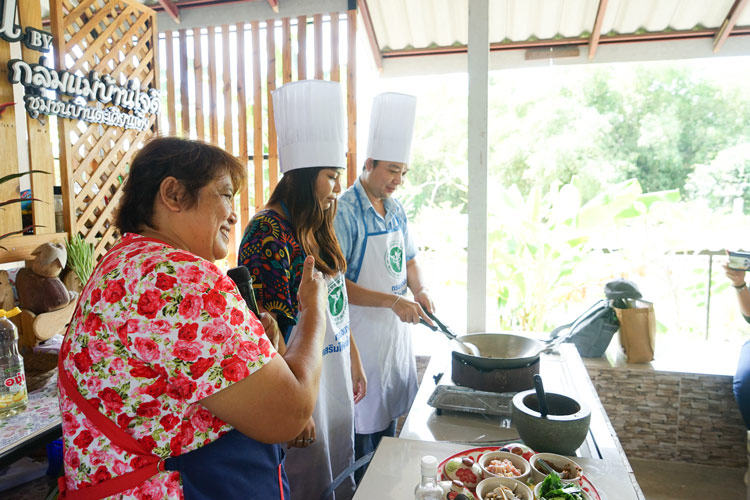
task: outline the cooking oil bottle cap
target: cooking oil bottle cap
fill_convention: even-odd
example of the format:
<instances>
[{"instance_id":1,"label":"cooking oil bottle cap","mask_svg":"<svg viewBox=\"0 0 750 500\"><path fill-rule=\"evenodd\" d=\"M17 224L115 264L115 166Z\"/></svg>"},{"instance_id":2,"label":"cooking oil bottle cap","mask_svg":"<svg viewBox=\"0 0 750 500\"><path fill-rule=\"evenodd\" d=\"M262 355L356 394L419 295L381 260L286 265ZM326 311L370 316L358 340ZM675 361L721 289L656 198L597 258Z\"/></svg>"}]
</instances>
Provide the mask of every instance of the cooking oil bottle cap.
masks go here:
<instances>
[{"instance_id":1,"label":"cooking oil bottle cap","mask_svg":"<svg viewBox=\"0 0 750 500\"><path fill-rule=\"evenodd\" d=\"M4 309L0 309L0 318L5 317L11 318L21 313L21 311L18 307L14 307L13 309L6 311Z\"/></svg>"}]
</instances>

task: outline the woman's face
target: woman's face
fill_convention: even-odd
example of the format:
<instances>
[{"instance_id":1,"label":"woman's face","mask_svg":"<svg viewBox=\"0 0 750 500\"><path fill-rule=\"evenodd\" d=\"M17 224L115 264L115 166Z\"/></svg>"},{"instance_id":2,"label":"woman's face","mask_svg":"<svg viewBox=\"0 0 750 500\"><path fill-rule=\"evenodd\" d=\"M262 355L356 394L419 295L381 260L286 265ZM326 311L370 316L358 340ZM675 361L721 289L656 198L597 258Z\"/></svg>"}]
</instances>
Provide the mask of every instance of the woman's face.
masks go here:
<instances>
[{"instance_id":1,"label":"woman's face","mask_svg":"<svg viewBox=\"0 0 750 500\"><path fill-rule=\"evenodd\" d=\"M192 253L212 262L225 258L228 254L229 235L232 227L237 221L237 215L234 209L234 190L231 178L228 173L224 173L199 190L197 201L194 206L185 211L188 216L182 232L184 240Z\"/></svg>"},{"instance_id":2,"label":"woman's face","mask_svg":"<svg viewBox=\"0 0 750 500\"><path fill-rule=\"evenodd\" d=\"M316 181L315 192L321 207L324 211L328 210L337 199L337 195L341 192L340 175L343 169L335 168L325 168L319 171Z\"/></svg>"}]
</instances>

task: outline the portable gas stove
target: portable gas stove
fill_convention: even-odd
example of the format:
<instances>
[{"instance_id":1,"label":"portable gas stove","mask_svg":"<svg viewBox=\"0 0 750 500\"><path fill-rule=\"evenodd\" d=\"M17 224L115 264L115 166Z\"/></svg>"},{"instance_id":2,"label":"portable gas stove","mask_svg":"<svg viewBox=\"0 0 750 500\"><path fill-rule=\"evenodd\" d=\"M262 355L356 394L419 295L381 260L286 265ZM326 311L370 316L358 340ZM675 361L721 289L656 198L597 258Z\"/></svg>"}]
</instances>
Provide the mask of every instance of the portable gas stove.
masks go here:
<instances>
[{"instance_id":1,"label":"portable gas stove","mask_svg":"<svg viewBox=\"0 0 750 500\"><path fill-rule=\"evenodd\" d=\"M485 370L481 370L467 364L453 355L452 362L445 372L434 376L436 387L428 400L428 404L437 410L437 414L441 415L443 410L447 410L510 417L512 412L512 398L516 393L533 388L533 375L539 373L540 358L526 367Z\"/></svg>"}]
</instances>

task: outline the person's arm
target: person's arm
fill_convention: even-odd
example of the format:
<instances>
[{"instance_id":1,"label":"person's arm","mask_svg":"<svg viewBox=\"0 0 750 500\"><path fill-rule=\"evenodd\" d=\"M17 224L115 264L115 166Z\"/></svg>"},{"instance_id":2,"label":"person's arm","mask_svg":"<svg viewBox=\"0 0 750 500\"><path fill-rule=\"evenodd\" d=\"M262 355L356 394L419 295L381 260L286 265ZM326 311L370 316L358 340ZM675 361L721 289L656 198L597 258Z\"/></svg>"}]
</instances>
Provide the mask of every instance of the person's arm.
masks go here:
<instances>
[{"instance_id":1,"label":"person's arm","mask_svg":"<svg viewBox=\"0 0 750 500\"><path fill-rule=\"evenodd\" d=\"M300 306L299 335L283 356L276 356L265 366L226 388L200 401L212 414L226 422L247 436L265 443L277 443L290 440L298 435L308 422L314 409L318 394L322 361L322 347L326 326L327 287L321 273L314 271L314 257L308 257L305 261L299 293Z\"/></svg>"},{"instance_id":2,"label":"person's arm","mask_svg":"<svg viewBox=\"0 0 750 500\"><path fill-rule=\"evenodd\" d=\"M353 388L353 395L354 403L356 404L364 398L366 394L367 380L365 372L354 337L350 331L350 350L351 372Z\"/></svg>"},{"instance_id":3,"label":"person's arm","mask_svg":"<svg viewBox=\"0 0 750 500\"><path fill-rule=\"evenodd\" d=\"M745 282L745 270L737 270L729 268L727 263L722 264L726 275L737 292L737 296L741 314L750 324L750 292Z\"/></svg>"},{"instance_id":4,"label":"person's arm","mask_svg":"<svg viewBox=\"0 0 750 500\"><path fill-rule=\"evenodd\" d=\"M407 261L406 270L407 268L407 285L413 294L414 300L420 304L425 310L432 314L434 313L435 308L432 300L428 292L428 289L423 278L423 274L416 258Z\"/></svg>"},{"instance_id":5,"label":"person's arm","mask_svg":"<svg viewBox=\"0 0 750 500\"><path fill-rule=\"evenodd\" d=\"M367 307L375 307L390 308L399 318L403 322L415 324L419 323L420 318L424 319L428 324L433 325L432 321L425 313L420 304L405 297L400 295L374 291L361 286L346 278L347 292L350 304Z\"/></svg>"}]
</instances>

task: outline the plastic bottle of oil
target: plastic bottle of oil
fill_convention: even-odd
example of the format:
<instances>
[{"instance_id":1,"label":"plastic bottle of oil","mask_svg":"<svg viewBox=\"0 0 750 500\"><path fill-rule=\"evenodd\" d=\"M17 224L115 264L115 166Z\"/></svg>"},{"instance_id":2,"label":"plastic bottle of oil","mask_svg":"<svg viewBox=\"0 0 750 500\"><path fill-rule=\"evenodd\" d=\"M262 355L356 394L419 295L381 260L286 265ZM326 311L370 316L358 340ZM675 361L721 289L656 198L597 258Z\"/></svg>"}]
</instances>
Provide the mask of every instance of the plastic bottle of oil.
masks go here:
<instances>
[{"instance_id":1,"label":"plastic bottle of oil","mask_svg":"<svg viewBox=\"0 0 750 500\"><path fill-rule=\"evenodd\" d=\"M20 313L18 307L7 311L0 309L0 418L6 417L22 411L28 403L28 398L23 361L18 349L18 334L16 326L8 319Z\"/></svg>"}]
</instances>

